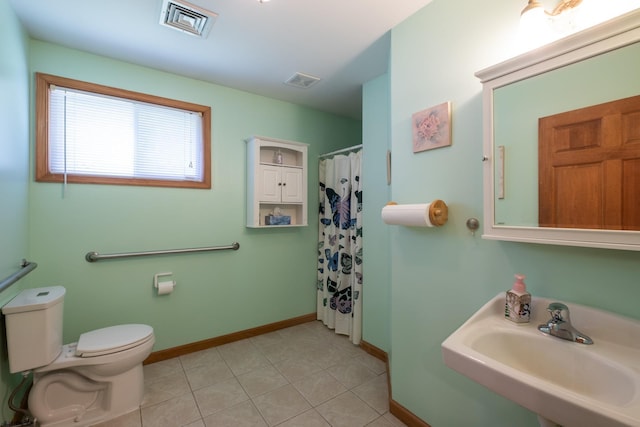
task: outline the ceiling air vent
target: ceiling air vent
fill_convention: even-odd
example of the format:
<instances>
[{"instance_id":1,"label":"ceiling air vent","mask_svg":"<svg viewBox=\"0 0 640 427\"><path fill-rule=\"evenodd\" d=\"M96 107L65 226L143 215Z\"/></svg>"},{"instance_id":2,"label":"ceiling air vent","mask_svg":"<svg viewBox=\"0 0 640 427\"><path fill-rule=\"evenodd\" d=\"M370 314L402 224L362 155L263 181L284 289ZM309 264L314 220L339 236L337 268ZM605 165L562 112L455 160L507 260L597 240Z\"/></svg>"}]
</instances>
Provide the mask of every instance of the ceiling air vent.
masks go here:
<instances>
[{"instance_id":1,"label":"ceiling air vent","mask_svg":"<svg viewBox=\"0 0 640 427\"><path fill-rule=\"evenodd\" d=\"M175 29L184 33L204 38L207 36L217 17L217 14L194 5L183 1L163 0L160 17L160 24Z\"/></svg>"},{"instance_id":2,"label":"ceiling air vent","mask_svg":"<svg viewBox=\"0 0 640 427\"><path fill-rule=\"evenodd\" d=\"M321 80L320 78L313 76L301 73L297 73L284 82L284 83L288 85L300 88L308 88L314 85Z\"/></svg>"}]
</instances>

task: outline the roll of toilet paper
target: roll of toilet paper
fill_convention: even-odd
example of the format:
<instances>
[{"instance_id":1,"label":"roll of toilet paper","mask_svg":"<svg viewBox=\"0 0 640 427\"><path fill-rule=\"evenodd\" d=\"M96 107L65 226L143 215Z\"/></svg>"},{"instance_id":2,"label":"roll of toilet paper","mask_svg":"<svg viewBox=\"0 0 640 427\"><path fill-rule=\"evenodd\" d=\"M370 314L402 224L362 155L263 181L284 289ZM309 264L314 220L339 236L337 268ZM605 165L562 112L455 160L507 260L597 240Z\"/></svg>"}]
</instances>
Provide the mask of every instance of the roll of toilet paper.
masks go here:
<instances>
[{"instance_id":1,"label":"roll of toilet paper","mask_svg":"<svg viewBox=\"0 0 640 427\"><path fill-rule=\"evenodd\" d=\"M174 289L175 285L175 281L166 281L162 282L158 282L157 287L158 296L159 295L164 295L172 293Z\"/></svg>"},{"instance_id":2,"label":"roll of toilet paper","mask_svg":"<svg viewBox=\"0 0 640 427\"><path fill-rule=\"evenodd\" d=\"M421 227L431 227L443 225L447 220L448 212L446 204L440 200L436 200L431 203L415 204L395 204L391 203L386 205L382 210L382 218L385 223L397 225Z\"/></svg>"}]
</instances>

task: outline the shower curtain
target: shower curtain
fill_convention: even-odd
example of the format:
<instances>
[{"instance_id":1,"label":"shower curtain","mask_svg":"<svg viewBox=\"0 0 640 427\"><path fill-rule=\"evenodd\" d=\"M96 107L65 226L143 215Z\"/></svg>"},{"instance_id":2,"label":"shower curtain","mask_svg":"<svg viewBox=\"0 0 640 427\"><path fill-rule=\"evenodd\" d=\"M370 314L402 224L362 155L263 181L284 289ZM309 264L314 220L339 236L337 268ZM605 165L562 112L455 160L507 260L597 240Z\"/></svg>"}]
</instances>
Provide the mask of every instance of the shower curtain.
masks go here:
<instances>
[{"instance_id":1,"label":"shower curtain","mask_svg":"<svg viewBox=\"0 0 640 427\"><path fill-rule=\"evenodd\" d=\"M360 174L362 150L346 155L337 155L332 158L320 160L319 165L319 231L318 254L317 307L317 318L337 333L349 336L352 343L359 344L362 334L362 287L363 283L362 266L362 194Z\"/></svg>"}]
</instances>

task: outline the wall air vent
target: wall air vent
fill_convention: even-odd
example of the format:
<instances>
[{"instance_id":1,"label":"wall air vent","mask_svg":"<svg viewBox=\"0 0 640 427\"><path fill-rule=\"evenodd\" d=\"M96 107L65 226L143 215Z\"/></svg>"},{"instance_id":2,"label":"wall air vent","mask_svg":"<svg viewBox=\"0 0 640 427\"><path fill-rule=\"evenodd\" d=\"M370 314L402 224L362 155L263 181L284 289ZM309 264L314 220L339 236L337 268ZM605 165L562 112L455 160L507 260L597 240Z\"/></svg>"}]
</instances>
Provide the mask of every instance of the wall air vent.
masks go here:
<instances>
[{"instance_id":1,"label":"wall air vent","mask_svg":"<svg viewBox=\"0 0 640 427\"><path fill-rule=\"evenodd\" d=\"M284 83L288 85L300 88L308 88L314 85L321 80L320 78L313 76L301 73L297 73L284 82Z\"/></svg>"},{"instance_id":2,"label":"wall air vent","mask_svg":"<svg viewBox=\"0 0 640 427\"><path fill-rule=\"evenodd\" d=\"M217 14L184 1L167 0L163 0L160 17L160 24L197 37L206 38L218 15Z\"/></svg>"}]
</instances>

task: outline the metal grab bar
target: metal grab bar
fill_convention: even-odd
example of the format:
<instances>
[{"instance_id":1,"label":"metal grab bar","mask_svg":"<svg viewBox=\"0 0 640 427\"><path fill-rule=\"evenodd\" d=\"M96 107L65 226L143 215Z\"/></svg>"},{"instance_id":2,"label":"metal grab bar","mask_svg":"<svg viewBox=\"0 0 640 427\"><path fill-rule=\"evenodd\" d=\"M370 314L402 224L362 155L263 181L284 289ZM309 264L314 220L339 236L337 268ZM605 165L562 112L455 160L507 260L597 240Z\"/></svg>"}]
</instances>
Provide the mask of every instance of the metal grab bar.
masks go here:
<instances>
[{"instance_id":1,"label":"metal grab bar","mask_svg":"<svg viewBox=\"0 0 640 427\"><path fill-rule=\"evenodd\" d=\"M88 252L85 256L86 262L95 262L101 260L114 259L118 258L148 256L155 255L173 254L199 252L202 252L224 250L238 250L241 244L235 242L230 245L226 246L205 247L195 248L178 249L154 251L105 254L100 254L97 252Z\"/></svg>"},{"instance_id":2,"label":"metal grab bar","mask_svg":"<svg viewBox=\"0 0 640 427\"><path fill-rule=\"evenodd\" d=\"M21 270L9 276L3 280L0 284L0 292L1 292L19 280L37 267L37 263L33 262L30 262L25 259L23 259L21 263Z\"/></svg>"}]
</instances>

